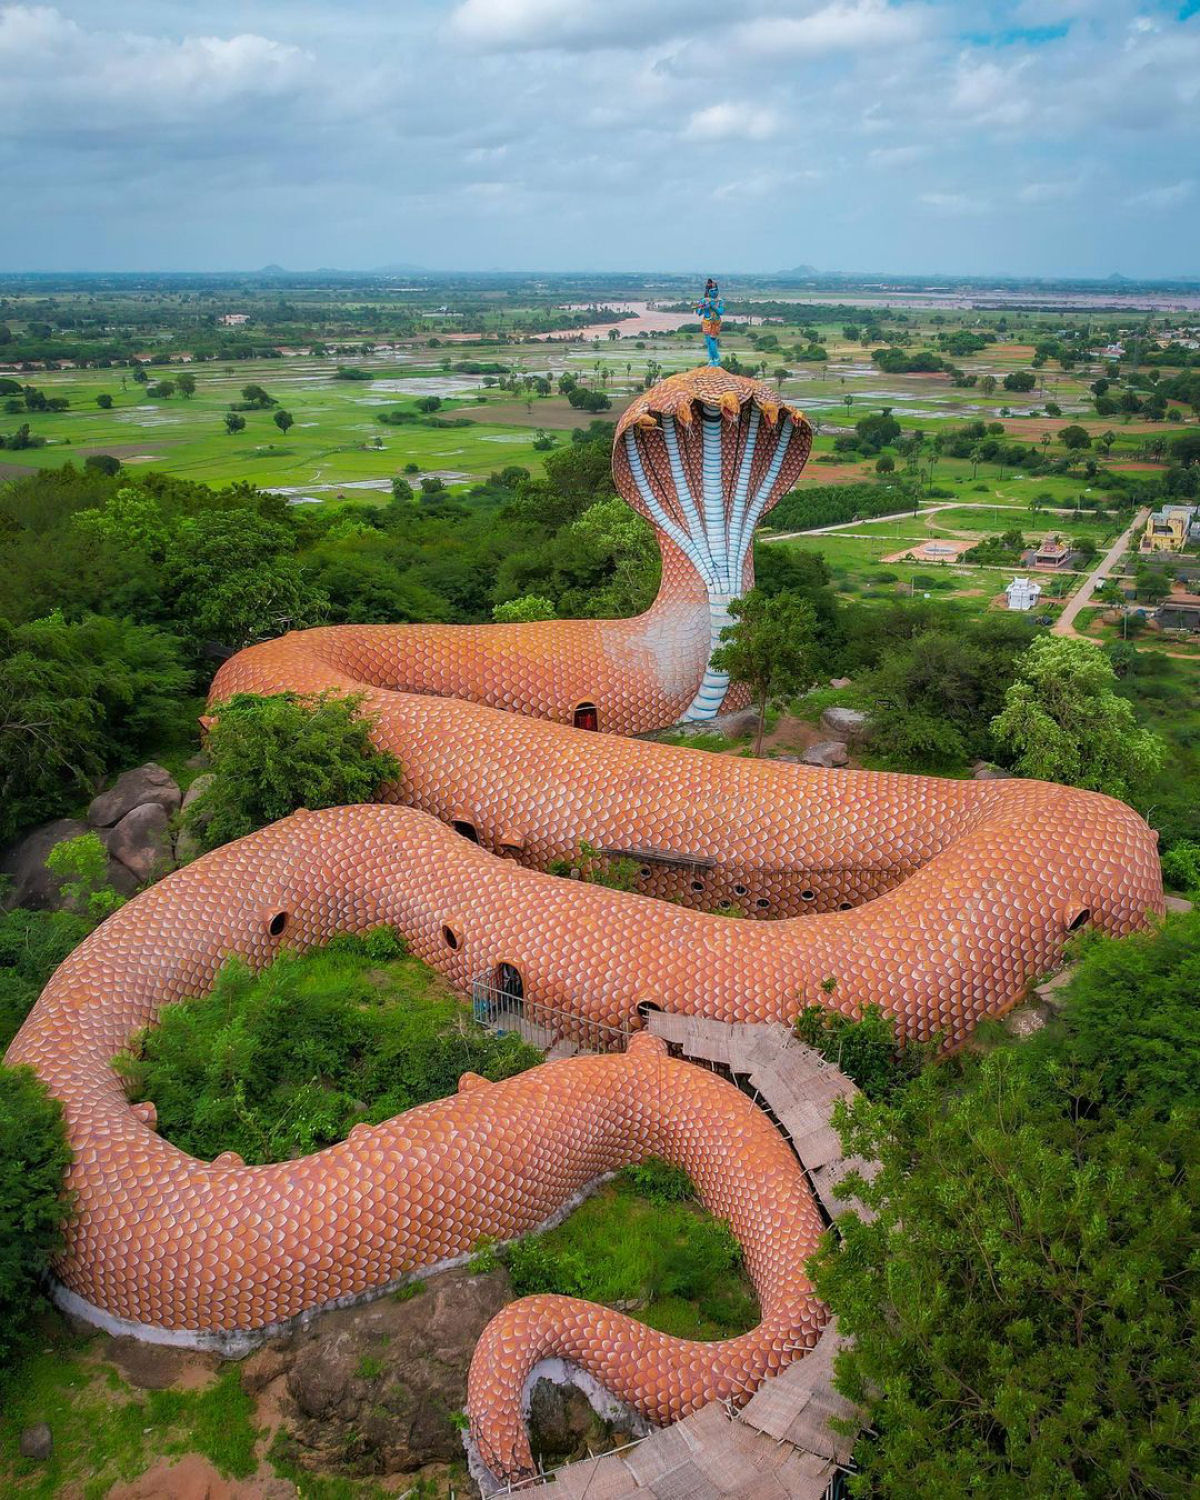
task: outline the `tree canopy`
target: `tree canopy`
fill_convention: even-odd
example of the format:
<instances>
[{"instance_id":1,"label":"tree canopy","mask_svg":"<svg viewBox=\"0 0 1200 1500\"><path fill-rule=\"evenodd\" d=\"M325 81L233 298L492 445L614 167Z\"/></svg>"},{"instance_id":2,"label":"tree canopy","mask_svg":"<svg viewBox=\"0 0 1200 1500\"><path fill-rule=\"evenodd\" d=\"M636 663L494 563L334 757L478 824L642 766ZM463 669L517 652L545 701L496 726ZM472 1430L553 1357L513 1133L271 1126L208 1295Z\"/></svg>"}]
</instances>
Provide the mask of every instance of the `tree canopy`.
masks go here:
<instances>
[{"instance_id":1,"label":"tree canopy","mask_svg":"<svg viewBox=\"0 0 1200 1500\"><path fill-rule=\"evenodd\" d=\"M1003 710L991 722L996 740L1013 754L1015 768L1022 776L1068 783L1127 799L1139 780L1160 768L1164 752L1162 742L1152 731L1139 728L1130 702L1115 693L1116 675L1107 656L1088 641L1043 636L1034 641L1017 665L1018 679L1006 692Z\"/></svg>"},{"instance_id":2,"label":"tree canopy","mask_svg":"<svg viewBox=\"0 0 1200 1500\"><path fill-rule=\"evenodd\" d=\"M985 1500L1184 1496L1196 1476L1198 1429L1194 1379L1200 1352L1200 1181L1194 1169L1200 1112L1200 1044L1194 1023L1200 916L1193 915L1141 940L1095 942L1071 987L1064 1023L1031 1044L1002 1043L986 1054L932 1067L889 1102L859 1101L843 1122L846 1149L881 1162L878 1177L855 1188L878 1217L868 1224L852 1214L840 1219L841 1249L830 1239L814 1261L817 1287L855 1343L838 1361L838 1385L869 1408L874 1437L858 1444L863 1473L850 1482L854 1492L887 1500L922 1500L931 1495L973 1495Z\"/></svg>"},{"instance_id":3,"label":"tree canopy","mask_svg":"<svg viewBox=\"0 0 1200 1500\"><path fill-rule=\"evenodd\" d=\"M202 848L212 848L247 834L303 807L313 810L373 800L384 783L399 778L400 765L393 755L374 746L371 737L374 719L362 713L362 696L325 695L307 700L292 693L265 697L240 693L215 707L216 721L209 734L207 746L214 780L192 803L185 817L186 825Z\"/></svg>"}]
</instances>

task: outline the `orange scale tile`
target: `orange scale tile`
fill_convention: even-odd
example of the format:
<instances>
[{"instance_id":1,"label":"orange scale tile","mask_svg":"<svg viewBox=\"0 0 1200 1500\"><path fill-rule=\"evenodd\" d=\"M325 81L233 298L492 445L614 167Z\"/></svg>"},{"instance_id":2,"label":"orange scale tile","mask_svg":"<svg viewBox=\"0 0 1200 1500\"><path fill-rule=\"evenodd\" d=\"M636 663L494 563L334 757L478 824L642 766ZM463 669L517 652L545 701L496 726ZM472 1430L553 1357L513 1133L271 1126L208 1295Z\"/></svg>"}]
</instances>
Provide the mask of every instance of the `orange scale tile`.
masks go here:
<instances>
[{"instance_id":1,"label":"orange scale tile","mask_svg":"<svg viewBox=\"0 0 1200 1500\"><path fill-rule=\"evenodd\" d=\"M1109 799L1038 783L964 783L733 760L627 738L687 713L709 665L710 597L697 567L726 567L746 586L751 561L713 555L706 533L686 530L687 498L638 481L637 457L666 449L665 423L694 408L692 424L675 423L684 474L700 496L705 405L732 404L720 427L724 515L732 517L737 458L751 424L761 423L750 486L765 511L800 475L812 438L801 416L759 422L775 392L717 369L665 381L635 401L619 427L613 465L621 495L658 527L664 582L652 609L638 619L488 627L348 627L296 633L238 654L217 674L213 703L235 691L362 691L404 773L386 805L301 814L212 854L136 899L82 944L54 976L7 1055L35 1067L62 1103L75 1156L68 1181L80 1209L56 1273L98 1311L179 1332L247 1332L437 1261L492 1223L517 1232L592 1177L667 1141L733 1223L773 1322L727 1344L693 1345L569 1299L526 1299L489 1324L472 1367L470 1411L481 1449L505 1478L529 1465L518 1395L531 1358L563 1350L658 1421L729 1390L741 1394L815 1341L824 1316L796 1269L820 1224L789 1154L766 1170L780 1139L735 1089L637 1043L626 1058L573 1059L406 1115L306 1162L216 1173L134 1124L110 1060L168 1002L208 988L227 953L261 966L282 946L264 930L271 912L291 912L287 943L301 948L384 919L401 923L415 951L458 984L516 963L529 995L630 1025L647 993L670 1010L725 1019L789 1021L805 996L848 1015L877 1003L905 1034L960 1044L983 1016L1001 1014L1061 952L1071 911L1084 906L1103 930L1130 933L1163 907L1153 835L1134 813ZM544 875L535 867L598 838L619 848L651 845L718 861L701 894L671 869L654 870L646 889L687 899L687 908ZM524 863L500 860L437 823L467 808L485 836L520 829ZM735 924L701 910L739 882L771 907ZM848 875L814 882L822 911L801 900L807 872L833 849ZM602 735L568 727L578 702L598 704ZM440 940L445 921L466 930L457 955ZM351 1198L348 1183L396 1185ZM455 1131L474 1141L465 1168ZM847 913L823 909L840 897L857 902Z\"/></svg>"}]
</instances>

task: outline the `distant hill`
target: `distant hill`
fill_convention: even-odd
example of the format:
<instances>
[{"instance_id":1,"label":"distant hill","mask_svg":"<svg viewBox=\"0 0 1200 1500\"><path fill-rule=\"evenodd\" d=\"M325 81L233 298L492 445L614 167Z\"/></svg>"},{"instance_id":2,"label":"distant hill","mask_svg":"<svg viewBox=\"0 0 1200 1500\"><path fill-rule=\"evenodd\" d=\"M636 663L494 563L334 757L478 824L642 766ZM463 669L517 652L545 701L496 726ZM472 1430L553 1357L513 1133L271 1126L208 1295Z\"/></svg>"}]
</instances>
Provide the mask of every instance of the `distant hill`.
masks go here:
<instances>
[{"instance_id":1,"label":"distant hill","mask_svg":"<svg viewBox=\"0 0 1200 1500\"><path fill-rule=\"evenodd\" d=\"M820 274L815 267L807 264L802 264L788 270L784 270L777 273L781 278L806 278L816 276Z\"/></svg>"}]
</instances>

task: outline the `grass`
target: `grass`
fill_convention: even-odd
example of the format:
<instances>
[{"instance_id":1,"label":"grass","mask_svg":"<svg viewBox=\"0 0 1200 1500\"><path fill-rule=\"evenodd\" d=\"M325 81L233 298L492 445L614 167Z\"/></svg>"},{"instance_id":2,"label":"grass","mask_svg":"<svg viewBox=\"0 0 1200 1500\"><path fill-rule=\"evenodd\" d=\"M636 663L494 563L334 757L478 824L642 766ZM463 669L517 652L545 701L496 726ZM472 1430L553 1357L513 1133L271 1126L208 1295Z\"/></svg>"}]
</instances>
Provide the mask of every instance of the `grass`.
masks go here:
<instances>
[{"instance_id":1,"label":"grass","mask_svg":"<svg viewBox=\"0 0 1200 1500\"><path fill-rule=\"evenodd\" d=\"M205 1389L140 1391L126 1384L115 1367L94 1357L99 1340L77 1344L64 1335L22 1363L19 1376L4 1389L0 1425L0 1489L6 1495L48 1499L71 1492L87 1500L100 1500L115 1483L134 1479L161 1457L169 1459L189 1453L203 1454L225 1477L246 1478L257 1470L256 1446L259 1435L252 1422L254 1403L242 1390L237 1367L229 1366ZM40 1422L48 1423L53 1433L54 1449L49 1461L39 1464L19 1457L20 1430Z\"/></svg>"},{"instance_id":2,"label":"grass","mask_svg":"<svg viewBox=\"0 0 1200 1500\"><path fill-rule=\"evenodd\" d=\"M373 499L407 463L416 462L421 473L444 473L451 488L474 482L513 462L539 473L544 455L531 446L538 427L567 442L569 430L590 420L558 395L531 399L483 386L482 379L443 368L444 360L493 359L530 374L571 372L597 382L606 370L614 420L654 359L664 374L693 366L701 357L697 339L684 333L624 338L620 342L473 344L435 351L419 346L342 360L369 370L372 381L336 381L337 358L299 355L279 359L191 365L198 387L194 397L149 398L125 370L32 372L20 378L72 403L65 414L32 414L32 428L49 446L3 456L15 466L52 467L91 451L113 452L135 470L149 457L157 469L217 484L245 478L266 487L291 487L320 499L336 497L338 486L353 485L345 497ZM833 440L863 416L888 405L908 432L976 419L1003 421L1010 437L1035 445L1049 432L1052 457L1064 451L1054 438L1066 422L1079 422L1096 436L1109 429L1117 435L1110 457L1116 464L1133 458L1146 431L1173 434L1180 428L1095 417L1086 390L1095 370L1046 371L1046 389L1023 395L954 387L942 376L885 376L871 365L869 350L844 342L837 327L828 328L830 359L824 366L781 361L792 373L780 386L782 397L805 408L820 425L814 456L833 458ZM1019 476L983 464L974 477L966 460L939 459L933 483L968 498L975 485L1024 507L1031 487L1052 492L1058 504L1073 504L1081 481ZM224 413L249 382L263 385L296 420L286 437L275 427L272 411L246 412L246 430L232 437L223 430ZM407 408L422 394L439 394L444 404L439 416L467 414L475 425L448 430L421 425L383 426L376 416L391 407ZM1029 363L1027 345L995 344L980 356L958 361L966 371L1001 374ZM874 474L874 460L836 454L836 464L811 463L804 483L821 484ZM779 354L759 354L732 323L723 346L746 364L780 364ZM177 380L182 368L175 364L150 371L152 379ZM1064 417L1052 420L1040 412L1047 399L1059 401ZM777 329L784 346L799 341L796 329ZM104 413L95 403L101 393L113 396L113 410ZM16 416L0 418L0 431L19 424Z\"/></svg>"},{"instance_id":3,"label":"grass","mask_svg":"<svg viewBox=\"0 0 1200 1500\"><path fill-rule=\"evenodd\" d=\"M557 1292L622 1308L648 1326L677 1337L712 1340L735 1336L755 1326L760 1316L756 1295L742 1266L740 1250L726 1226L708 1215L694 1198L685 1176L659 1162L624 1171L546 1235L525 1238L509 1249L509 1268L516 1293Z\"/></svg>"}]
</instances>

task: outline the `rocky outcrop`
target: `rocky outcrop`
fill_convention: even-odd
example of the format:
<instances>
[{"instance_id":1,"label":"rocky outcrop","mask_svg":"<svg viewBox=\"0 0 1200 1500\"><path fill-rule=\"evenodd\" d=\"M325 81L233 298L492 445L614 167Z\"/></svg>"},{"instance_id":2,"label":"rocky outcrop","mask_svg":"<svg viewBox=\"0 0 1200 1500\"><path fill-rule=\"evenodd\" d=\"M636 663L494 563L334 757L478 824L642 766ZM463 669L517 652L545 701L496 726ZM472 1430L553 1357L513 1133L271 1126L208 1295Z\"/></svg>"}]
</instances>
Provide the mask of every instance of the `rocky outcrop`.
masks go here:
<instances>
[{"instance_id":1,"label":"rocky outcrop","mask_svg":"<svg viewBox=\"0 0 1200 1500\"><path fill-rule=\"evenodd\" d=\"M181 807L185 812L201 796L210 788L216 778L212 772L205 772L195 778L183 796Z\"/></svg>"},{"instance_id":2,"label":"rocky outcrop","mask_svg":"<svg viewBox=\"0 0 1200 1500\"><path fill-rule=\"evenodd\" d=\"M1012 779L1012 773L983 761L974 762L972 780L981 781Z\"/></svg>"},{"instance_id":3,"label":"rocky outcrop","mask_svg":"<svg viewBox=\"0 0 1200 1500\"><path fill-rule=\"evenodd\" d=\"M79 837L91 831L86 823L71 819L58 819L37 828L7 847L0 856L0 875L8 877L11 883L5 890L2 905L6 909L18 906L39 910L59 910L63 905L60 880L46 868L46 859L57 844ZM107 879L121 895L132 895L138 886L138 878L117 860L110 858Z\"/></svg>"},{"instance_id":4,"label":"rocky outcrop","mask_svg":"<svg viewBox=\"0 0 1200 1500\"><path fill-rule=\"evenodd\" d=\"M148 763L122 774L112 787L95 798L88 808L88 823L96 829L110 828L118 824L132 811L146 805L156 805L169 816L180 808L182 797L179 786L166 770L155 763Z\"/></svg>"},{"instance_id":5,"label":"rocky outcrop","mask_svg":"<svg viewBox=\"0 0 1200 1500\"><path fill-rule=\"evenodd\" d=\"M167 813L159 803L147 803L135 807L103 836L111 857L121 862L141 883L166 872L172 862L172 846Z\"/></svg>"},{"instance_id":6,"label":"rocky outcrop","mask_svg":"<svg viewBox=\"0 0 1200 1500\"><path fill-rule=\"evenodd\" d=\"M809 765L829 768L845 766L849 759L848 746L841 740L825 740L812 745L801 755L801 763Z\"/></svg>"},{"instance_id":7,"label":"rocky outcrop","mask_svg":"<svg viewBox=\"0 0 1200 1500\"><path fill-rule=\"evenodd\" d=\"M454 1418L465 1407L467 1375L473 1350L487 1322L512 1298L507 1276L501 1269L481 1276L460 1269L430 1279L417 1294L386 1297L365 1306L332 1312L289 1340L266 1347L247 1361L242 1370L243 1388L256 1395L278 1383L288 1431L289 1454L296 1463L315 1472L333 1469L360 1475L408 1473L433 1463L447 1463L462 1457L462 1439Z\"/></svg>"},{"instance_id":8,"label":"rocky outcrop","mask_svg":"<svg viewBox=\"0 0 1200 1500\"><path fill-rule=\"evenodd\" d=\"M871 725L869 715L863 711L837 706L825 709L820 720L821 728L835 738L851 742L865 742L871 737Z\"/></svg>"}]
</instances>

